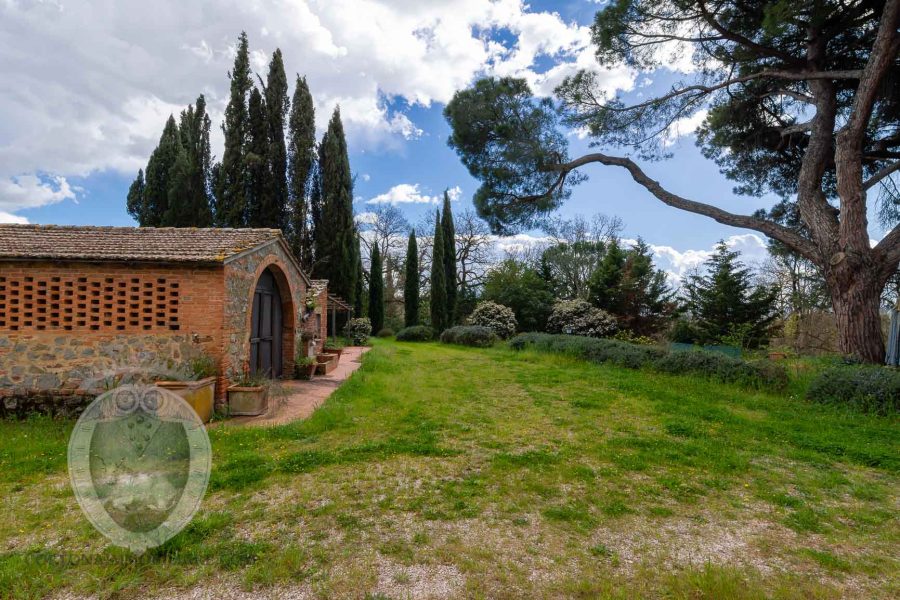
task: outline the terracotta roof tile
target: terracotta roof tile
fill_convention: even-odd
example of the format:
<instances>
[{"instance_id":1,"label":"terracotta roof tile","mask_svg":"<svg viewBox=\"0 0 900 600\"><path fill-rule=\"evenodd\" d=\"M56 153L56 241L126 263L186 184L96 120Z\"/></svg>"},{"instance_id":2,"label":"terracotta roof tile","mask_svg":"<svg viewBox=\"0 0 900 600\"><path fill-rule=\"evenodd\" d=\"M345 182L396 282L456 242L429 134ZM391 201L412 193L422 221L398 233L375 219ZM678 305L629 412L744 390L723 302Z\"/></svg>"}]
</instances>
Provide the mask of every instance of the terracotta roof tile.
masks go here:
<instances>
[{"instance_id":1,"label":"terracotta roof tile","mask_svg":"<svg viewBox=\"0 0 900 600\"><path fill-rule=\"evenodd\" d=\"M207 263L222 262L231 256L281 237L279 229L180 228L91 227L87 226L25 225L1 224L0 229L0 259L50 259L63 260L189 262Z\"/></svg>"}]
</instances>

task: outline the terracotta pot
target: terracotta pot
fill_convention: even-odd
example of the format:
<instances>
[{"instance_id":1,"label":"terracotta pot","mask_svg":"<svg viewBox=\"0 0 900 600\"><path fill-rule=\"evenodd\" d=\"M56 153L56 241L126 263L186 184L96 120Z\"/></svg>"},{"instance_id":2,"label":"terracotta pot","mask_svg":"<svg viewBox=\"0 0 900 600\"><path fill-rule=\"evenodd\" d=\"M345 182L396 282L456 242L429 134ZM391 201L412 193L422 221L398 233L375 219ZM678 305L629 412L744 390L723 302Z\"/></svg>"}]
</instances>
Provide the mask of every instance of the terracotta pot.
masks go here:
<instances>
[{"instance_id":1,"label":"terracotta pot","mask_svg":"<svg viewBox=\"0 0 900 600\"><path fill-rule=\"evenodd\" d=\"M233 385L228 388L228 394L229 414L235 416L256 416L264 414L267 409L268 386L243 386Z\"/></svg>"},{"instance_id":2,"label":"terracotta pot","mask_svg":"<svg viewBox=\"0 0 900 600\"><path fill-rule=\"evenodd\" d=\"M323 353L332 354L336 355L338 360L339 361L342 354L343 348L331 348L327 346L326 346L323 352Z\"/></svg>"},{"instance_id":3,"label":"terracotta pot","mask_svg":"<svg viewBox=\"0 0 900 600\"><path fill-rule=\"evenodd\" d=\"M313 364L302 366L295 366L295 378L302 380L311 380L316 371L319 363L313 363Z\"/></svg>"},{"instance_id":4,"label":"terracotta pot","mask_svg":"<svg viewBox=\"0 0 900 600\"><path fill-rule=\"evenodd\" d=\"M209 422L213 413L216 377L210 377L195 381L158 381L154 385L173 392L185 400L195 411L204 423Z\"/></svg>"},{"instance_id":5,"label":"terracotta pot","mask_svg":"<svg viewBox=\"0 0 900 600\"><path fill-rule=\"evenodd\" d=\"M769 352L768 357L771 360L783 360L787 358L787 354L783 352Z\"/></svg>"},{"instance_id":6,"label":"terracotta pot","mask_svg":"<svg viewBox=\"0 0 900 600\"><path fill-rule=\"evenodd\" d=\"M338 362L337 355L328 353L319 353L317 357L318 364L317 373L322 375L327 374L334 370Z\"/></svg>"}]
</instances>

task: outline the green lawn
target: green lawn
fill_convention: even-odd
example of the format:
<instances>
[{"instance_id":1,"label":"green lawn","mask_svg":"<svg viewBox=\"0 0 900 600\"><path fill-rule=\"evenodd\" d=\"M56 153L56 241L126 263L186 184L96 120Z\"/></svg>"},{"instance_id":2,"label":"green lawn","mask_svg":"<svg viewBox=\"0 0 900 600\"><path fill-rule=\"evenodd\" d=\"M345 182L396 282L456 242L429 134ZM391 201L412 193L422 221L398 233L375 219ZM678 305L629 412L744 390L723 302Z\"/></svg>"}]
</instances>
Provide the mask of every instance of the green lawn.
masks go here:
<instances>
[{"instance_id":1,"label":"green lawn","mask_svg":"<svg viewBox=\"0 0 900 600\"><path fill-rule=\"evenodd\" d=\"M25 422L0 422L0 479L3 519L0 523L0 597L37 597L64 592L72 596L174 596L179 588L200 587L213 598L249 591L276 596L290 591L313 598L490 598L555 597L778 598L897 597L900 593L900 421L842 412L788 396L778 397L698 380L592 365L563 357L497 348L485 350L378 340L359 371L310 420L270 430L222 428L212 431L214 470L206 502L190 527L162 547L139 558L108 546L83 518L70 492L65 467L66 442L72 423L37 419Z\"/></svg>"}]
</instances>

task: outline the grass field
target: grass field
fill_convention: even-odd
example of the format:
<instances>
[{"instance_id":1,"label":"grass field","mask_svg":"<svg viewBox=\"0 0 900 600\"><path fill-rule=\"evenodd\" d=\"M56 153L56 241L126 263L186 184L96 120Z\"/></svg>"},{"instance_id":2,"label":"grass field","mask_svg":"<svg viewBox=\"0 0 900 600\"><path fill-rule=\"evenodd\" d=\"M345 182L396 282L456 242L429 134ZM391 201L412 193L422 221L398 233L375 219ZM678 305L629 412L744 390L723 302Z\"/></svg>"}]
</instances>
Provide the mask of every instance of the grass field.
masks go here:
<instances>
[{"instance_id":1,"label":"grass field","mask_svg":"<svg viewBox=\"0 0 900 600\"><path fill-rule=\"evenodd\" d=\"M221 428L212 431L214 469L206 501L191 526L162 547L137 558L109 546L84 519L70 491L65 468L66 444L72 421L0 422L0 483L3 518L0 522L0 597L226 597L393 598L635 598L887 598L900 596L900 420L841 412L790 396L772 396L690 378L595 366L564 357L496 348L484 350L378 340L359 371L307 421L268 430Z\"/></svg>"}]
</instances>

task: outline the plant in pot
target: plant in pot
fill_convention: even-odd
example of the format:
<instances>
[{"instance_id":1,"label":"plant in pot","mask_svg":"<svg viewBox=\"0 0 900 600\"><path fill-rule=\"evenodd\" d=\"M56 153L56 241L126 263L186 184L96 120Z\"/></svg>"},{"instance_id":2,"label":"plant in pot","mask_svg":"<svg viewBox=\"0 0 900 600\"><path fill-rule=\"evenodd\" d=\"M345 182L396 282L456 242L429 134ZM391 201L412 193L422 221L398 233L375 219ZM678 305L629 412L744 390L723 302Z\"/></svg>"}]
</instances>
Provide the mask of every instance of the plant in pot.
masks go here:
<instances>
[{"instance_id":1,"label":"plant in pot","mask_svg":"<svg viewBox=\"0 0 900 600\"><path fill-rule=\"evenodd\" d=\"M335 338L325 342L323 349L323 353L330 354L336 354L339 360L345 345L343 341Z\"/></svg>"},{"instance_id":2,"label":"plant in pot","mask_svg":"<svg viewBox=\"0 0 900 600\"><path fill-rule=\"evenodd\" d=\"M201 353L190 358L184 368L176 372L175 377L167 380L156 381L155 385L173 392L184 399L194 410L205 424L212 418L214 406L217 369L216 360L208 354Z\"/></svg>"},{"instance_id":3,"label":"plant in pot","mask_svg":"<svg viewBox=\"0 0 900 600\"><path fill-rule=\"evenodd\" d=\"M228 400L229 414L233 416L257 416L265 413L268 407L269 379L260 374L252 375L246 372L242 376L232 382L228 389Z\"/></svg>"},{"instance_id":4,"label":"plant in pot","mask_svg":"<svg viewBox=\"0 0 900 600\"><path fill-rule=\"evenodd\" d=\"M316 358L307 356L298 355L295 359L295 378L302 380L311 380L315 372L318 364Z\"/></svg>"}]
</instances>

